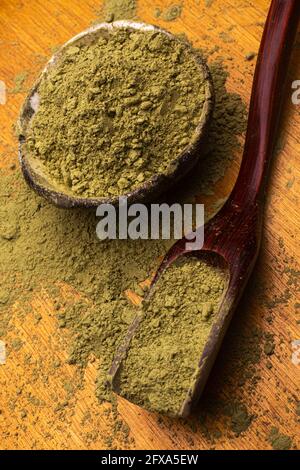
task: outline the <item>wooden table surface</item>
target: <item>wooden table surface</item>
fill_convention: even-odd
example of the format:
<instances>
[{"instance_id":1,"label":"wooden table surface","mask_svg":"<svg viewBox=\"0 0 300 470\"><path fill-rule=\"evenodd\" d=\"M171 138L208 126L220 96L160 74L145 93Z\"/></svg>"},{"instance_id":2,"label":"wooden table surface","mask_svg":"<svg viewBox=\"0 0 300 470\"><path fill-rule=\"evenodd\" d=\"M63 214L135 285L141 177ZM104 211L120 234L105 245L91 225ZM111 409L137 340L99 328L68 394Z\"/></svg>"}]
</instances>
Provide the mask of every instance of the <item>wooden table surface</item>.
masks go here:
<instances>
[{"instance_id":1,"label":"wooden table surface","mask_svg":"<svg viewBox=\"0 0 300 470\"><path fill-rule=\"evenodd\" d=\"M120 417L130 428L129 439L113 443L116 448L164 449L272 449L268 437L272 427L278 428L279 432L292 438L294 449L300 444L299 409L300 362L297 358L295 341L300 340L299 289L297 282L300 226L299 205L300 106L292 105L292 81L300 78L299 46L296 45L289 74L280 141L274 160L268 195L263 244L260 258L209 381L204 397L206 401L218 394L224 399L232 397L253 420L244 432L235 434L235 417L231 414L207 415L203 425L202 402L194 419L184 422L159 417L119 399L118 410ZM12 310L11 324L19 331L26 346L20 350L11 350L5 366L0 364L0 449L85 449L101 449L109 447L113 432L110 417L105 411L107 406L98 404L94 394L96 366L92 363L87 367L83 389L75 390L71 405L58 416L53 407L50 397L54 390L64 399L64 384L76 376L76 366L67 365L58 373L50 373L47 386L41 379L31 383L32 370L23 357L29 350L33 359L43 360L46 372L53 348L64 361L68 355L59 342L59 335L68 335L67 331L57 333L57 324L54 317L46 314L51 310L52 301L39 293L32 304L33 313L27 317L26 324L22 324L17 313L21 306ZM183 32L198 46L209 47L217 44L231 72L227 84L228 90L237 91L248 104L255 62L244 59L247 52L257 52L270 0L245 1L241 0L184 0L181 17L174 21L167 23L154 17L155 6L163 8L171 3L167 0L138 0L138 15L143 20L161 25L176 33ZM29 73L28 82L32 81L50 55L51 50L95 21L102 2L98 0L0 0L0 81L4 82L9 92L15 85L15 77L24 71ZM7 167L16 161L16 144L12 129L25 94L8 92L6 104L0 104L0 166ZM238 385L238 373L235 388L227 376L231 374L230 363L235 354L248 354L248 347L264 349L266 332L274 335L275 350L273 355L262 353L259 363L255 366L258 379L254 386ZM215 199L226 196L230 190L237 173L239 158L236 158L223 179L217 184ZM27 392L43 401L43 406L35 406L17 393L25 383ZM43 312L43 320L37 326L34 322L34 313ZM257 345L250 334L255 328L265 334L257 336ZM21 411L26 405L26 417ZM9 333L5 341L9 347Z\"/></svg>"}]
</instances>

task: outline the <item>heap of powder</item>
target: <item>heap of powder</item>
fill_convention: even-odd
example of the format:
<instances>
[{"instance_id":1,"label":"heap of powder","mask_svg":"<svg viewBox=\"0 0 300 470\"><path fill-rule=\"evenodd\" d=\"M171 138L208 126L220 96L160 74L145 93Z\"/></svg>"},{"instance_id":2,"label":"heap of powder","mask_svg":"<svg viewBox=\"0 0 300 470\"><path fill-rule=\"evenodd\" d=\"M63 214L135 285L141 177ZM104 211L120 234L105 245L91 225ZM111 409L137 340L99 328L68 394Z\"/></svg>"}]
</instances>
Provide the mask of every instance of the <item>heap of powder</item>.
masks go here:
<instances>
[{"instance_id":1,"label":"heap of powder","mask_svg":"<svg viewBox=\"0 0 300 470\"><path fill-rule=\"evenodd\" d=\"M42 161L54 181L67 187L75 194L88 197L102 197L115 196L130 192L155 175L166 172L172 163L195 137L195 130L200 121L205 100L205 83L195 53L181 41L172 39L159 32L143 32L124 29L119 29L109 34L101 34L89 45L79 43L68 47L57 63L42 80L39 88L40 102L38 110L31 122L27 135L27 151Z\"/></svg>"},{"instance_id":2,"label":"heap of powder","mask_svg":"<svg viewBox=\"0 0 300 470\"><path fill-rule=\"evenodd\" d=\"M157 258L163 254L170 242L155 240L144 241L120 240L99 241L95 229L97 221L94 213L80 210L59 210L34 194L25 184L19 172L12 172L7 176L1 169L0 190L1 207L0 212L1 286L0 299L0 337L5 334L9 318L9 309L16 301L20 301L24 307L32 295L32 291L46 286L54 296L60 298L59 282L71 284L82 296L82 301L67 303L58 300L57 314L60 326L85 331L81 319L87 316L91 335L85 346L95 350L91 338L93 334L98 338L99 348L102 343L101 330L108 340L104 341L102 351L110 356L108 342L111 341L111 353L119 336L127 329L128 321L123 310L125 298L123 292L149 276L155 267ZM77 342L77 348L81 347L81 352L76 355L77 359L87 356L87 351L83 351L84 347ZM14 287L17 283L19 287L16 291Z\"/></svg>"},{"instance_id":3,"label":"heap of powder","mask_svg":"<svg viewBox=\"0 0 300 470\"><path fill-rule=\"evenodd\" d=\"M162 275L153 289L152 295L143 303L140 326L132 340L126 357L123 361L116 380L121 395L137 404L150 410L169 414L175 416L179 413L185 399L195 380L198 369L199 361L213 324L216 318L226 283L227 275L221 268L203 260L195 258L181 258L171 265Z\"/></svg>"}]
</instances>

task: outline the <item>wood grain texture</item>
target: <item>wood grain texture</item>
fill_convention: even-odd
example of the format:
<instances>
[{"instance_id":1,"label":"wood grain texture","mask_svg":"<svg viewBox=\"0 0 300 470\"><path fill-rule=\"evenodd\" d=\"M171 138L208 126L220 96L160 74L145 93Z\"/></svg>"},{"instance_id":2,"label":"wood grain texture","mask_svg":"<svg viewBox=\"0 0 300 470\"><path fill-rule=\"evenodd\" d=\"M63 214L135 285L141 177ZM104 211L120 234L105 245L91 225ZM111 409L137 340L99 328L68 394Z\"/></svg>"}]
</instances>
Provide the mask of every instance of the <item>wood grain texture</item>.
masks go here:
<instances>
[{"instance_id":1,"label":"wood grain texture","mask_svg":"<svg viewBox=\"0 0 300 470\"><path fill-rule=\"evenodd\" d=\"M177 421L158 417L120 399L118 405L119 414L129 427L131 440L125 447L143 449L269 449L268 434L272 426L278 427L281 432L292 437L294 447L300 446L299 417L296 413L296 404L299 400L300 366L292 362L292 342L300 338L299 312L295 305L299 300L299 288L287 267L290 259L294 257L293 268L298 269L300 225L298 213L299 199L300 108L291 103L291 82L300 78L300 49L296 45L288 74L289 90L285 98L284 115L281 125L280 147L274 160L269 187L264 227L263 246L256 269L236 314L231 330L246 335L255 328L274 334L275 352L271 357L263 354L257 372L260 376L255 388L244 386L231 387L227 381L234 347L232 336L227 337L206 388L205 399L219 394L224 401L230 398L245 404L249 413L254 415L251 425L239 436L234 435L229 420L222 414L217 418L208 418L206 425L209 432L200 424L201 402L199 413L192 421ZM0 449L24 449L28 448L49 449L99 449L108 447L112 431L111 419L107 412L107 405L98 405L94 393L94 384L97 372L97 363L90 363L85 373L84 387L70 392L68 384L78 381L76 367L69 365L55 369L51 366L54 359L66 361L69 332L58 330L53 310L53 300L42 291L34 294L26 322L22 322L20 313L27 307L16 303L11 313L11 328L5 339L9 353L6 365L0 367ZM209 47L217 43L225 62L231 69L227 85L229 90L239 92L245 101L249 102L255 61L245 61L245 54L258 50L263 24L270 4L269 0L214 0L210 7L205 7L205 0L185 0L182 15L176 21L167 23L154 18L154 7L163 8L172 2L164 0L139 0L138 14L142 20L166 27L175 33L185 32L197 47ZM9 91L13 88L15 76L24 71L29 73L28 86L50 55L53 48L87 27L96 17L101 5L101 1L57 0L2 0L0 4L0 77ZM8 93L6 105L0 105L0 166L6 168L17 161L15 140L12 129L25 93ZM239 164L238 155L223 180L218 183L215 196L206 199L209 204L229 193L235 180ZM9 345L17 334L25 345L19 350L10 350ZM68 394L68 404L59 413L52 404L54 395L63 403L66 399ZM66 286L66 295L77 295ZM39 364L43 365L43 373L37 374ZM122 448L126 445L121 440L115 447ZM37 323L35 319L39 313L43 319Z\"/></svg>"}]
</instances>

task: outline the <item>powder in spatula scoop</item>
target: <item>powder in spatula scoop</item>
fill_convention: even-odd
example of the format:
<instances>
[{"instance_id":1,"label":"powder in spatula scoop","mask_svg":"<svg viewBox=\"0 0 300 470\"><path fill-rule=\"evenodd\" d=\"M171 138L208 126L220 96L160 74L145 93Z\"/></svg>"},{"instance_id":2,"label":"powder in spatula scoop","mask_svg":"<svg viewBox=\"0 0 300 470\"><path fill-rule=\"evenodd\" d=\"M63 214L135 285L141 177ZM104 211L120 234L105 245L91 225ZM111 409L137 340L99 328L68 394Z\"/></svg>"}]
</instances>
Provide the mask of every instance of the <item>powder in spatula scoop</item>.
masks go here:
<instances>
[{"instance_id":1,"label":"powder in spatula scoop","mask_svg":"<svg viewBox=\"0 0 300 470\"><path fill-rule=\"evenodd\" d=\"M143 304L141 325L132 340L127 355L120 368L116 382L122 396L150 410L174 415L178 414L190 388L194 383L198 369L199 361L213 324L217 317L221 300L227 281L227 276L224 270L205 261L194 258L182 258L170 266L162 275L155 286L152 294Z\"/></svg>"}]
</instances>

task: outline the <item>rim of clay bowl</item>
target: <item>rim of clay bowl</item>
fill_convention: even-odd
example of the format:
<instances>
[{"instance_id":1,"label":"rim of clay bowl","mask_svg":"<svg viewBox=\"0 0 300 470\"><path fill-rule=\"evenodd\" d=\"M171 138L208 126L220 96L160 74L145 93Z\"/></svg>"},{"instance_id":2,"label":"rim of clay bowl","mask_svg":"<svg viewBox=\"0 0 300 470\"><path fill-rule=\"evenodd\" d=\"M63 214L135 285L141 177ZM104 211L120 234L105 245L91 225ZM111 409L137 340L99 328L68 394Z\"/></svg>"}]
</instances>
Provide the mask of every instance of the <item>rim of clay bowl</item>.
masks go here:
<instances>
[{"instance_id":1,"label":"rim of clay bowl","mask_svg":"<svg viewBox=\"0 0 300 470\"><path fill-rule=\"evenodd\" d=\"M214 106L214 89L209 69L203 57L187 42L183 41L169 32L159 27L144 23L125 20L108 23L100 23L83 31L65 43L52 57L31 89L22 107L19 119L17 123L17 129L19 137L19 161L25 180L32 189L49 201L60 207L69 208L81 207L88 208L93 208L105 203L109 203L118 206L120 197L125 196L129 204L140 202L148 203L155 199L188 173L197 163L202 153ZM41 161L24 151L24 144L26 140L26 130L38 107L39 102L38 89L40 82L49 69L54 66L66 48L99 33L104 30L111 31L117 28L144 31L159 31L176 41L180 41L194 56L198 64L204 79L205 91L205 100L200 119L190 143L185 148L168 166L167 170L163 173L156 174L144 182L134 190L114 197L82 197L75 194L62 184L57 183L49 176L45 167Z\"/></svg>"}]
</instances>

